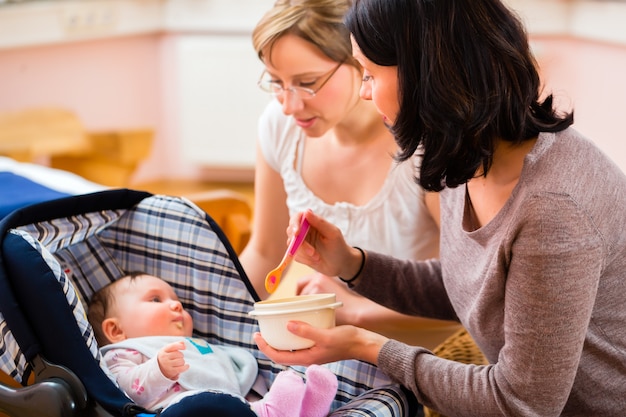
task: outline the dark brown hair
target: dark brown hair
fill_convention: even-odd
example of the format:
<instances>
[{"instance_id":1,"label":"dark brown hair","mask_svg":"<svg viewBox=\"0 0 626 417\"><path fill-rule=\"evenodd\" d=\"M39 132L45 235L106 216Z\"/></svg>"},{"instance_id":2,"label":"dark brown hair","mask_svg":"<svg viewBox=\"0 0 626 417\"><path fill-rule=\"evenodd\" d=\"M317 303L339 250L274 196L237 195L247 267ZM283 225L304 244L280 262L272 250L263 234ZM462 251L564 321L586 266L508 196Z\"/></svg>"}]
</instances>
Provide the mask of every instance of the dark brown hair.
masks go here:
<instances>
[{"instance_id":1,"label":"dark brown hair","mask_svg":"<svg viewBox=\"0 0 626 417\"><path fill-rule=\"evenodd\" d=\"M400 150L396 157L400 160L410 159L417 151L424 153L418 180L426 190L439 191L444 187L454 187L466 183L482 167L485 175L491 166L495 145L499 139L517 144L535 137L541 132L554 132L564 130L573 123L573 112L559 115L553 107L553 95L540 99L540 81L535 60L530 50L526 32L518 17L499 0L357 0L345 18L346 25L366 58L377 65L398 67L398 77L400 109L392 129Z\"/></svg>"}]
</instances>

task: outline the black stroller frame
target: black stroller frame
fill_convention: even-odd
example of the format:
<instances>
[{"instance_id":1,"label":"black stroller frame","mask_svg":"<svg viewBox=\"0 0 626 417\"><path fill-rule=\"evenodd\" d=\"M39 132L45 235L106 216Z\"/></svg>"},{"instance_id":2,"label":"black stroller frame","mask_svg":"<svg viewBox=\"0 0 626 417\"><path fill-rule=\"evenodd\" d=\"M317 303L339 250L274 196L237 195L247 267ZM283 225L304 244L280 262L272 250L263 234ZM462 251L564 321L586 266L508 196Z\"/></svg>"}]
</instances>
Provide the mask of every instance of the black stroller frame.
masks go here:
<instances>
[{"instance_id":1,"label":"black stroller frame","mask_svg":"<svg viewBox=\"0 0 626 417\"><path fill-rule=\"evenodd\" d=\"M114 383L102 361L93 332L85 317L86 302L96 290L130 272L140 270L163 278L172 285L194 320L194 336L205 338L211 343L238 346L248 350L257 358L260 376L268 387L283 367L273 363L258 350L251 335L258 330L256 320L247 314L259 298L245 274L232 247L215 221L192 203L183 198L155 195L143 192L121 189L69 197L37 204L17 210L0 222L0 330L0 369L22 384L22 389L0 385L0 410L15 417L72 417L153 416L157 414L137 407ZM418 413L415 397L389 379L372 365L357 361L342 361L326 365L338 376L339 387L330 416L410 417ZM200 401L191 406L183 401L162 411L162 417L221 416L237 416L238 412L207 412ZM303 375L304 368L292 367Z\"/></svg>"}]
</instances>

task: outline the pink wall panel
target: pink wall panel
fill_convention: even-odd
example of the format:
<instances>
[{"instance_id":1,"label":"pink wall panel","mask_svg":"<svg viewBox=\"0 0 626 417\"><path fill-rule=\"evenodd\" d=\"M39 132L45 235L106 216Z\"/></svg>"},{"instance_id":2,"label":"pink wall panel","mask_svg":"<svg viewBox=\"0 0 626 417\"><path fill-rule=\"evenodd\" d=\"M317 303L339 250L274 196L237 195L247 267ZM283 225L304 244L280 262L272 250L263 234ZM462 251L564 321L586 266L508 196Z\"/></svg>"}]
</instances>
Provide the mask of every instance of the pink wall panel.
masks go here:
<instances>
[{"instance_id":1,"label":"pink wall panel","mask_svg":"<svg viewBox=\"0 0 626 417\"><path fill-rule=\"evenodd\" d=\"M28 107L49 105L69 108L77 112L87 127L94 129L124 127L143 125L155 125L159 118L161 96L160 79L159 42L157 36L142 36L99 41L74 43L0 51L0 111L17 110Z\"/></svg>"}]
</instances>

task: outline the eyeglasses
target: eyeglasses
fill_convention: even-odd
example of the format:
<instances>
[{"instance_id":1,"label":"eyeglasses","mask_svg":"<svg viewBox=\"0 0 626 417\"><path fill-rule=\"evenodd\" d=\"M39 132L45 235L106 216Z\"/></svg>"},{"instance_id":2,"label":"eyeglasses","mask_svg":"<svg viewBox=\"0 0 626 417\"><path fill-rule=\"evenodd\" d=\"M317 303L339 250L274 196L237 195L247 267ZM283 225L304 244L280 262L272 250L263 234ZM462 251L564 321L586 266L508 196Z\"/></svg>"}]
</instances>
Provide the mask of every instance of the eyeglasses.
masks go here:
<instances>
[{"instance_id":1,"label":"eyeglasses","mask_svg":"<svg viewBox=\"0 0 626 417\"><path fill-rule=\"evenodd\" d=\"M291 92L294 96L304 100L313 98L327 83L341 66L345 62L340 62L336 67L326 74L322 75L316 82L323 78L325 80L315 89L298 86L292 86L287 88L283 87L281 83L271 79L269 74L265 70L262 74L257 84L262 90L271 94L276 97L280 97L287 91Z\"/></svg>"}]
</instances>

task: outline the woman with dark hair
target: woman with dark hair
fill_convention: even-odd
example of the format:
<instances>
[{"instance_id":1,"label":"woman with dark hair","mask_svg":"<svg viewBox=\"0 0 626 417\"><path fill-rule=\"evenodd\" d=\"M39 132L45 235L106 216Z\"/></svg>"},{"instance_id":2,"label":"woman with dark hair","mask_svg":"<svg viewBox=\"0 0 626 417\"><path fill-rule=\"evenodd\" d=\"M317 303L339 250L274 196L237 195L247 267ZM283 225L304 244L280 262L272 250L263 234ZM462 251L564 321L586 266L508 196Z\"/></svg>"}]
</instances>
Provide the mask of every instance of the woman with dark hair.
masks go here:
<instances>
[{"instance_id":1,"label":"woman with dark hair","mask_svg":"<svg viewBox=\"0 0 626 417\"><path fill-rule=\"evenodd\" d=\"M270 349L259 334L254 337L258 345L274 361L286 364L309 364L356 358L376 364L386 373L412 390L424 405L450 416L472 415L543 416L622 416L626 408L626 236L621 228L626 218L626 175L590 141L572 128L573 113L556 111L551 94L542 98L539 77L523 26L516 15L498 0L356 0L345 21L352 35L354 56L364 68L361 98L372 100L391 127L400 149L395 158L404 160L416 151L424 153L418 181L426 190L440 191L441 229L440 260L408 261L348 246L337 228L309 210L292 217L288 235L293 236L303 215L312 226L295 259L323 273L340 277L360 294L403 313L461 321L489 360L489 365L469 365L438 358L425 348L410 346L361 328L348 325L319 330L302 323L290 322L289 330L316 343L311 349L289 352Z\"/></svg>"}]
</instances>

